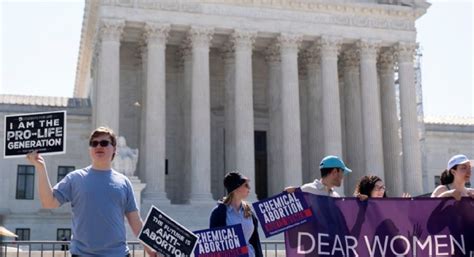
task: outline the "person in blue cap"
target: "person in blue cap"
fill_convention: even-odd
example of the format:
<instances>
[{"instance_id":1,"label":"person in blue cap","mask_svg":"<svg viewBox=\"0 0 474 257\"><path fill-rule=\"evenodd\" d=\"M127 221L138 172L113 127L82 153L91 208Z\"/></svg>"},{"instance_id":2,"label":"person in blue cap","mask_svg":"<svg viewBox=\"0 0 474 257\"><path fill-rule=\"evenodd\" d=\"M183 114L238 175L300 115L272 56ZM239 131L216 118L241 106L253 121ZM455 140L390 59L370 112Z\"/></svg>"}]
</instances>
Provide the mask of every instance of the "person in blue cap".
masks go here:
<instances>
[{"instance_id":1,"label":"person in blue cap","mask_svg":"<svg viewBox=\"0 0 474 257\"><path fill-rule=\"evenodd\" d=\"M306 249L311 249L314 245L314 241L308 240L298 240L299 235L307 234L314 235L323 235L327 236L327 242L335 242L340 238L347 238L347 236L358 238L365 220L365 214L368 206L367 202L358 201L354 209L356 213L354 223L348 224L341 209L336 203L338 199L334 199L341 197L334 189L341 186L344 176L352 172L339 157L331 155L322 158L319 166L321 175L321 179L315 179L313 182L302 185L299 189L293 187L284 189L286 192L291 193L297 190L308 193L304 196L313 213L314 219L302 225L298 226L298 235L294 234L290 235L289 233L285 234L285 238L291 248ZM314 251L310 251L300 256L320 256ZM336 252L334 250L330 256L346 256L345 252ZM322 244L318 244L320 250Z\"/></svg>"},{"instance_id":2,"label":"person in blue cap","mask_svg":"<svg viewBox=\"0 0 474 257\"><path fill-rule=\"evenodd\" d=\"M459 200L463 196L469 196L474 198L474 190L471 188L466 188L465 185L470 181L471 171L473 165L473 161L469 160L465 155L460 154L454 156L449 160L447 165L447 169L442 172L440 180L441 180L441 185L436 188L432 193L431 197L453 197Z\"/></svg>"},{"instance_id":3,"label":"person in blue cap","mask_svg":"<svg viewBox=\"0 0 474 257\"><path fill-rule=\"evenodd\" d=\"M301 188L302 191L318 195L324 195L334 197L341 197L334 189L341 186L344 176L352 172L352 170L348 168L340 158L336 156L330 155L325 157L321 160L320 165L321 179L315 179L313 182L302 185Z\"/></svg>"},{"instance_id":4,"label":"person in blue cap","mask_svg":"<svg viewBox=\"0 0 474 257\"><path fill-rule=\"evenodd\" d=\"M301 191L311 193L317 195L321 195L333 197L341 197L334 189L341 186L344 176L352 172L352 170L348 168L340 158L336 156L330 155L322 159L319 166L321 174L321 179L315 179L313 182L305 184L300 187ZM284 189L286 192L291 193L297 189L294 187L288 187Z\"/></svg>"}]
</instances>

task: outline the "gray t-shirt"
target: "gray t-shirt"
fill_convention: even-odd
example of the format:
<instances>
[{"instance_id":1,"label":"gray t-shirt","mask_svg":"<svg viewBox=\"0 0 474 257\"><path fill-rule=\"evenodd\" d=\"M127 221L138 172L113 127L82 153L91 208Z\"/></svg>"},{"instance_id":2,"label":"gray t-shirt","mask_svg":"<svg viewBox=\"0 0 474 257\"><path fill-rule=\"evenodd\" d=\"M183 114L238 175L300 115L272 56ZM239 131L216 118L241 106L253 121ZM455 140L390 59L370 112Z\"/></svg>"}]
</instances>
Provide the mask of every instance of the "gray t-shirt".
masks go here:
<instances>
[{"instance_id":1,"label":"gray t-shirt","mask_svg":"<svg viewBox=\"0 0 474 257\"><path fill-rule=\"evenodd\" d=\"M134 196L132 186L127 177L113 170L104 171L92 169L90 165L89 167L71 172L53 188L54 197L58 200L61 205L71 201L72 213L72 236L70 253L85 256L124 257L129 251L126 241L126 234L124 218L126 213L132 212L138 210Z\"/></svg>"}]
</instances>

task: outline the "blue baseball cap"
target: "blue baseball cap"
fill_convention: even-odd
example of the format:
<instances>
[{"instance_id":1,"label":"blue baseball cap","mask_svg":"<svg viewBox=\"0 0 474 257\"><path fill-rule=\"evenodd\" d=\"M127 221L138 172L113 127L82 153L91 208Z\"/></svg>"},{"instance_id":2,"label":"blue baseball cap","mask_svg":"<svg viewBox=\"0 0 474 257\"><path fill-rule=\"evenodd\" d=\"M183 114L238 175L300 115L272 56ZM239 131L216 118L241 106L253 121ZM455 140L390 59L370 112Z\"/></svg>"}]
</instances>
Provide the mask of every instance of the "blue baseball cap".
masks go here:
<instances>
[{"instance_id":1,"label":"blue baseball cap","mask_svg":"<svg viewBox=\"0 0 474 257\"><path fill-rule=\"evenodd\" d=\"M448 171L454 167L454 166L467 163L470 162L472 166L473 164L474 163L465 156L465 155L460 154L452 157L451 158L448 162L447 169Z\"/></svg>"},{"instance_id":2,"label":"blue baseball cap","mask_svg":"<svg viewBox=\"0 0 474 257\"><path fill-rule=\"evenodd\" d=\"M323 158L320 164L320 169L327 168L339 168L344 170L344 174L346 175L352 172L352 170L345 166L344 162L338 157L336 156L330 155Z\"/></svg>"}]
</instances>

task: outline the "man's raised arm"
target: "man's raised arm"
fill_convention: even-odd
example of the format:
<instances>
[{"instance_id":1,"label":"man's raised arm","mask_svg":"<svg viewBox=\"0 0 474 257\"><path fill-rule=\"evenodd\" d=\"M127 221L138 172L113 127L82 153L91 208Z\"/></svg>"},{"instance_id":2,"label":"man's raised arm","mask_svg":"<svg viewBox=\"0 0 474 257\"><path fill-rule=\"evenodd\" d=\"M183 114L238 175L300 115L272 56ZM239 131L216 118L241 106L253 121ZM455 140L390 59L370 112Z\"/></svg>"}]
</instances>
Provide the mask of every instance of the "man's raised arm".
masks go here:
<instances>
[{"instance_id":1,"label":"man's raised arm","mask_svg":"<svg viewBox=\"0 0 474 257\"><path fill-rule=\"evenodd\" d=\"M53 191L47 172L45 162L42 156L41 156L35 151L27 154L27 159L35 168L37 175L38 173L39 189L39 195L42 207L47 209L51 209L56 208L60 206L60 204L57 199L54 198Z\"/></svg>"}]
</instances>

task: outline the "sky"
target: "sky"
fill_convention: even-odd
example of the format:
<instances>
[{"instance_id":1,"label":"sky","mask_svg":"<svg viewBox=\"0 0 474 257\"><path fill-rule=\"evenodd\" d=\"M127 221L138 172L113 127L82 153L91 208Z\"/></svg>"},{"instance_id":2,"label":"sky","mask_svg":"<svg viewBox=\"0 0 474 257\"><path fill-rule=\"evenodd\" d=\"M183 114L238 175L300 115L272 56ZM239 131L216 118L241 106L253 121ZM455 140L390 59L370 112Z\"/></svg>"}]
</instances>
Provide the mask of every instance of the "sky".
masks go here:
<instances>
[{"instance_id":1,"label":"sky","mask_svg":"<svg viewBox=\"0 0 474 257\"><path fill-rule=\"evenodd\" d=\"M72 97L74 86L84 7L84 1L74 0L51 0L47 1L33 0L28 1L16 0L0 0L0 94L55 96ZM432 5L424 16L417 20L416 25L418 34L417 39L422 48L422 75L424 112L426 116L455 116L474 117L473 28L474 0L429 0Z\"/></svg>"}]
</instances>

